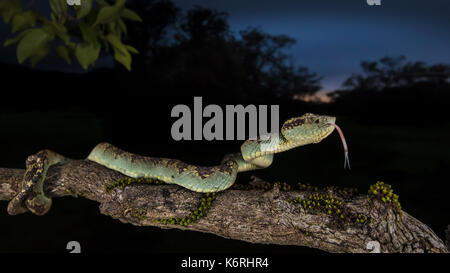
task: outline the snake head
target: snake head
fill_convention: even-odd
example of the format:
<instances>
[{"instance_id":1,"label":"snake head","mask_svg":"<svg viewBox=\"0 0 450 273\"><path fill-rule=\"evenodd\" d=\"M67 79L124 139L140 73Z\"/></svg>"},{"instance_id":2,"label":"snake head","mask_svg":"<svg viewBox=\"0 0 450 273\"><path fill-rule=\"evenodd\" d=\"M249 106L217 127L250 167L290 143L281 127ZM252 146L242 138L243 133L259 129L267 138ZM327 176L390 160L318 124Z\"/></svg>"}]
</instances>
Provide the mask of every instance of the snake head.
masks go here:
<instances>
[{"instance_id":1,"label":"snake head","mask_svg":"<svg viewBox=\"0 0 450 273\"><path fill-rule=\"evenodd\" d=\"M286 121L283 125L281 131L284 137L290 141L294 141L302 145L310 144L319 142L325 138L332 133L335 128L334 123L335 125L336 118L331 116L313 114L311 113L307 113L299 117L292 118Z\"/></svg>"}]
</instances>

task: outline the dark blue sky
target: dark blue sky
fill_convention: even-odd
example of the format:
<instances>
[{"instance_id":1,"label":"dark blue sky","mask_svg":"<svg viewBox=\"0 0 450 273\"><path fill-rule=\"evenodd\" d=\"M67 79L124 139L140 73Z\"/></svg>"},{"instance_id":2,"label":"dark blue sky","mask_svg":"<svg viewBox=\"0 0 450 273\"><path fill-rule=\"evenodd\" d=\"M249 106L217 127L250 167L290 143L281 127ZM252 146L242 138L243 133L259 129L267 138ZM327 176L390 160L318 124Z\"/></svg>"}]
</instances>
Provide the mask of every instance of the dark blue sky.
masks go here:
<instances>
[{"instance_id":1,"label":"dark blue sky","mask_svg":"<svg viewBox=\"0 0 450 273\"><path fill-rule=\"evenodd\" d=\"M392 56L404 55L411 61L421 60L429 63L450 62L450 1L446 0L381 0L381 6L369 6L364 0L221 0L175 0L176 4L184 9L197 5L215 8L229 13L229 22L232 30L237 31L243 29L247 26L260 26L264 31L274 34L286 34L294 38L299 42L290 49L296 64L306 66L324 77L322 82L324 90L331 90L336 88L352 73L361 71L359 65L362 60L377 60L387 55Z\"/></svg>"},{"instance_id":2,"label":"dark blue sky","mask_svg":"<svg viewBox=\"0 0 450 273\"><path fill-rule=\"evenodd\" d=\"M185 10L195 5L212 8L229 13L229 24L235 33L249 26L259 26L263 30L272 34L286 34L299 41L290 50L296 64L302 65L324 77L322 83L324 91L336 89L351 73L360 72L359 64L363 60L376 60L385 56L394 56L405 55L409 61L424 61L430 64L437 63L450 63L450 0L381 0L382 6L368 6L365 0L206 0L175 0L176 5ZM14 52L12 48L8 50L0 49L0 61L14 61ZM4 40L7 28L0 22L0 40Z\"/></svg>"}]
</instances>

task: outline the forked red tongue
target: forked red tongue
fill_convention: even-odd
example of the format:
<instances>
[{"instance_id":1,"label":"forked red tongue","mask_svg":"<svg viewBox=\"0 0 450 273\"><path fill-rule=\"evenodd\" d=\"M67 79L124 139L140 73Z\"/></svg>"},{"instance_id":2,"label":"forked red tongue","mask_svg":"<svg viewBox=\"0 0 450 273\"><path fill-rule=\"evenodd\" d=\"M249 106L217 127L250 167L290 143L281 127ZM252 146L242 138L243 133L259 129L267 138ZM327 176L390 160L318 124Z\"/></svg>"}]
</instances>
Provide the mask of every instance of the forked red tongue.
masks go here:
<instances>
[{"instance_id":1,"label":"forked red tongue","mask_svg":"<svg viewBox=\"0 0 450 273\"><path fill-rule=\"evenodd\" d=\"M351 169L349 160L348 149L344 135L342 131L339 126L333 123L330 123L330 125L334 126L338 132L340 136L343 146L345 155L344 168L344 169L348 166L349 171Z\"/></svg>"}]
</instances>

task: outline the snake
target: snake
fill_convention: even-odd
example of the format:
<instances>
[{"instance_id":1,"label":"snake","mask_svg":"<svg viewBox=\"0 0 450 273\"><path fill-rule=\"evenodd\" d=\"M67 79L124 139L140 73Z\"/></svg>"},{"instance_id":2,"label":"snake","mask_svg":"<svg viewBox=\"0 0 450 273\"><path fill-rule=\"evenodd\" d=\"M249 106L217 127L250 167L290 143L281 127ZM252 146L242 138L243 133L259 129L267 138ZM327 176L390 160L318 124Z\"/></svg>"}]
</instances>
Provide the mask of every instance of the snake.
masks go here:
<instances>
[{"instance_id":1,"label":"snake","mask_svg":"<svg viewBox=\"0 0 450 273\"><path fill-rule=\"evenodd\" d=\"M224 156L220 164L216 166L202 166L192 165L176 159L150 157L138 155L122 150L109 143L104 142L99 144L91 151L86 160L94 162L133 178L151 178L163 181L168 184L174 184L196 192L207 193L224 191L234 185L238 173L266 168L271 165L275 154L309 144L319 143L328 136L336 129L341 137L345 153L344 168L350 168L347 145L341 129L335 123L337 117L307 113L301 116L289 119L283 123L280 132L247 140L242 144L238 153L231 153ZM21 191L8 203L8 213L13 214L23 213L28 210L37 215L44 215L50 208L52 199L44 195L43 185L47 171L50 166L66 163L71 160L50 150L43 150L27 159L25 172Z\"/></svg>"}]
</instances>

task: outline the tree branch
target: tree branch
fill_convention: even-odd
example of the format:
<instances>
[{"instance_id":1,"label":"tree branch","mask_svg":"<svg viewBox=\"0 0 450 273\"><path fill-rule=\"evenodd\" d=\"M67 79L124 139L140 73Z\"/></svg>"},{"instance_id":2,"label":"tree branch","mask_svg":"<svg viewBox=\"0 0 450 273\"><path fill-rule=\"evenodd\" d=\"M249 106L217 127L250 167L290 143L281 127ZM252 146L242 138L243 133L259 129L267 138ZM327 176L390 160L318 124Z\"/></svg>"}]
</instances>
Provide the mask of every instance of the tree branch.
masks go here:
<instances>
[{"instance_id":1,"label":"tree branch","mask_svg":"<svg viewBox=\"0 0 450 273\"><path fill-rule=\"evenodd\" d=\"M378 200L369 202L366 195L357 195L345 201L345 207L369 216L375 220L367 224L349 223L343 226L334 224L335 219L325 213L314 213L294 204L288 203L290 199L307 196L309 193L305 191L283 191L278 186L268 190L258 189L249 189L241 190L233 188L219 193L206 216L187 226L165 225L152 220L158 218L183 217L195 209L202 195L175 185L136 185L123 188L119 187L107 192L104 187L127 177L91 161L75 160L64 165L54 166L49 169L45 183L45 191L48 197L79 196L99 202L101 212L125 223L141 226L157 226L163 228L176 228L215 234L223 237L255 243L307 246L330 252L370 252L368 243L375 240L375 245L379 243L381 252L440 252L448 253L446 246L434 233L430 228L405 212L401 220L398 213ZM18 193L25 170L0 168L0 200L10 200ZM330 195L338 194L331 188L327 190ZM265 183L255 180L254 184Z\"/></svg>"}]
</instances>

